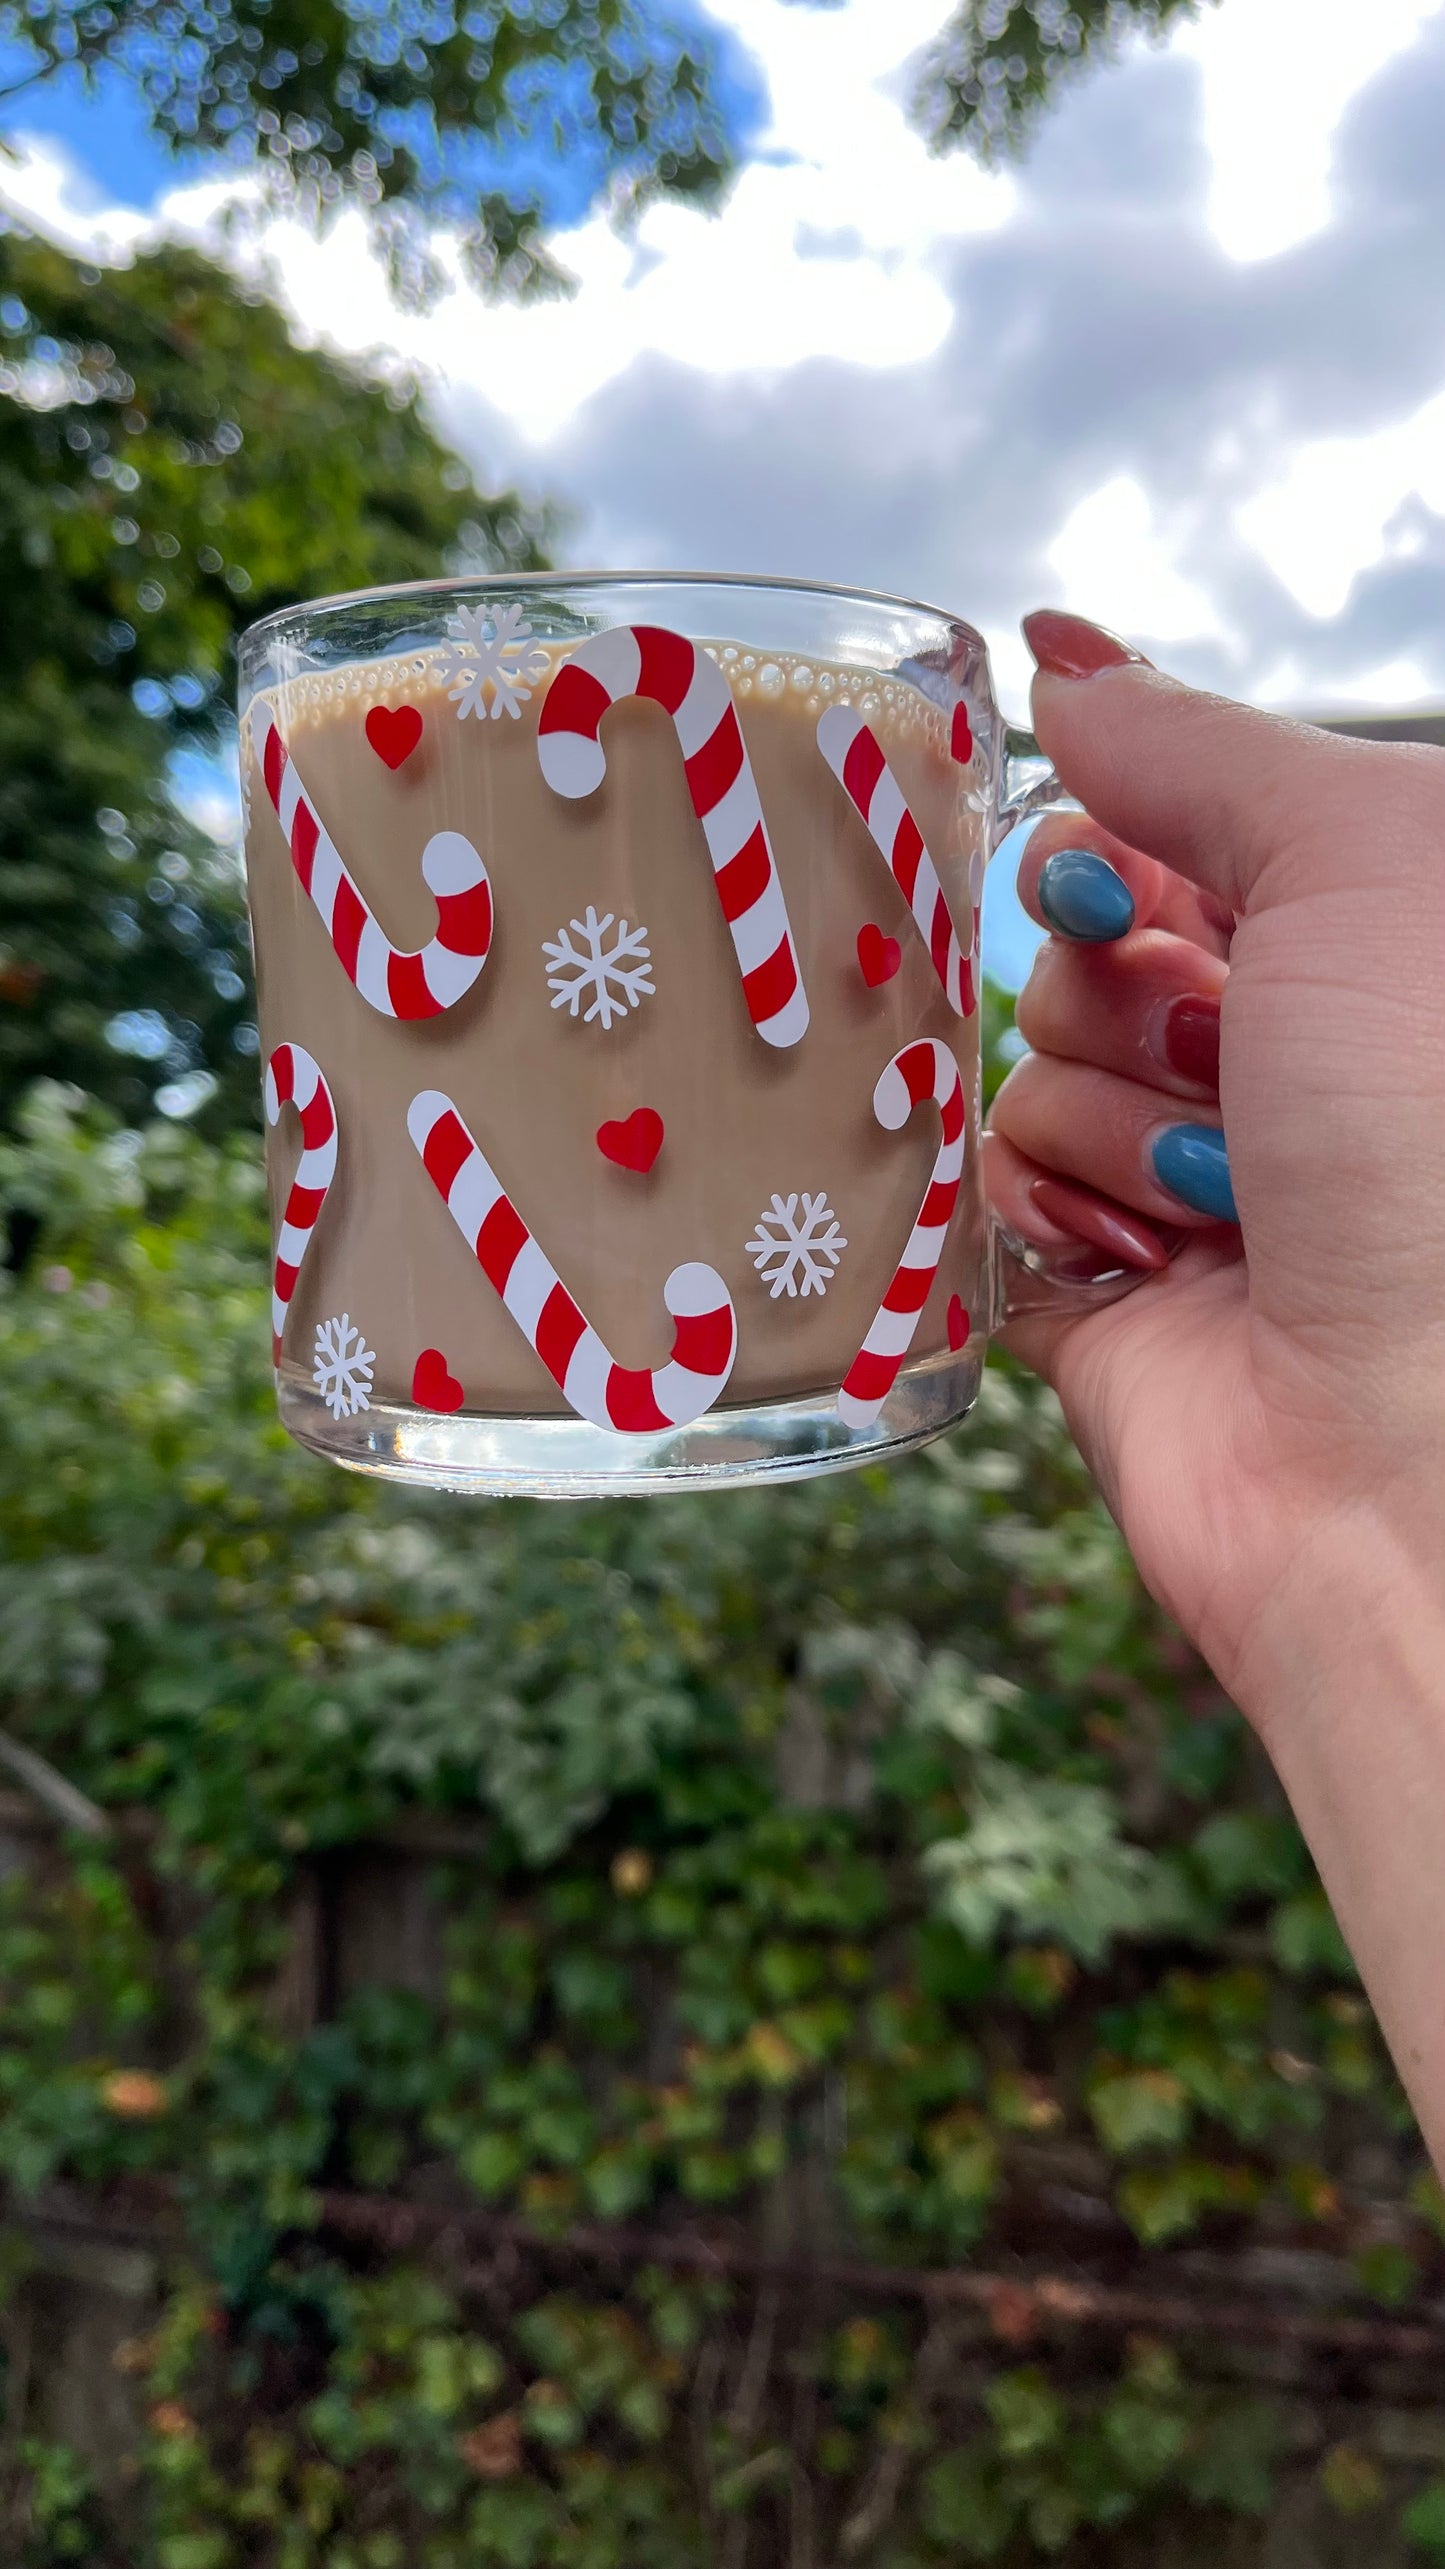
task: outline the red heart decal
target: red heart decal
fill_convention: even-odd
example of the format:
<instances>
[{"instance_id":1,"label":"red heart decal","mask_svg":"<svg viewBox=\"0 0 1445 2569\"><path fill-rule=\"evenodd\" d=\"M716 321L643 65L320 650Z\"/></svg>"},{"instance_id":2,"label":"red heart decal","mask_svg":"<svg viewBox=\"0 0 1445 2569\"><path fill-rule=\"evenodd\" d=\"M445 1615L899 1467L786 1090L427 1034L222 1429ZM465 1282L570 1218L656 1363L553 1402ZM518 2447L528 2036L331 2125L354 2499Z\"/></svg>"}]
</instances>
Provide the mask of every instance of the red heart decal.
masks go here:
<instances>
[{"instance_id":1,"label":"red heart decal","mask_svg":"<svg viewBox=\"0 0 1445 2569\"><path fill-rule=\"evenodd\" d=\"M659 1154L664 1138L663 1118L651 1107L638 1107L626 1119L605 1122L597 1129L596 1142L603 1156L615 1165L643 1174L650 1172Z\"/></svg>"},{"instance_id":2,"label":"red heart decal","mask_svg":"<svg viewBox=\"0 0 1445 2569\"><path fill-rule=\"evenodd\" d=\"M444 1354L433 1346L422 1351L415 1364L412 1380L412 1399L417 1406L433 1411L451 1413L460 1409L464 1398L463 1385L450 1373Z\"/></svg>"},{"instance_id":3,"label":"red heart decal","mask_svg":"<svg viewBox=\"0 0 1445 2569\"><path fill-rule=\"evenodd\" d=\"M950 741L951 755L957 763L968 764L974 753L974 742L966 705L961 700L955 707L952 718Z\"/></svg>"},{"instance_id":4,"label":"red heart decal","mask_svg":"<svg viewBox=\"0 0 1445 2569\"><path fill-rule=\"evenodd\" d=\"M947 1307L947 1334L950 1348L956 1352L961 1350L967 1344L970 1334L970 1318L960 1296L954 1293Z\"/></svg>"},{"instance_id":5,"label":"red heart decal","mask_svg":"<svg viewBox=\"0 0 1445 2569\"><path fill-rule=\"evenodd\" d=\"M367 713L364 729L369 745L389 769L395 771L410 757L420 741L423 728L423 716L416 707L409 705L393 708L378 704Z\"/></svg>"},{"instance_id":6,"label":"red heart decal","mask_svg":"<svg viewBox=\"0 0 1445 2569\"><path fill-rule=\"evenodd\" d=\"M876 924L869 923L859 933L857 940L858 962L868 988L876 988L893 977L900 968L901 949L897 939L886 936Z\"/></svg>"}]
</instances>

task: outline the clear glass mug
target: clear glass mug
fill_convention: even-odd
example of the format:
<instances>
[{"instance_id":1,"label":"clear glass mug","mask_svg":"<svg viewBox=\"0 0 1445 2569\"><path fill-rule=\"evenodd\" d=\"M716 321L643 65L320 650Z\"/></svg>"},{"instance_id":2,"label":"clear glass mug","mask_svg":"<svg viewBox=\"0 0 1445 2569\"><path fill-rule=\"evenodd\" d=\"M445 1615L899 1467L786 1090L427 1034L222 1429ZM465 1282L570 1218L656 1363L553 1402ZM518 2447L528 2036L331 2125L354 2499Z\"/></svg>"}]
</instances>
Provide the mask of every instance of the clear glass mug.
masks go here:
<instances>
[{"instance_id":1,"label":"clear glass mug","mask_svg":"<svg viewBox=\"0 0 1445 2569\"><path fill-rule=\"evenodd\" d=\"M915 1447L964 1417L974 1400L989 1333L1027 1308L1106 1301L1140 1279L1021 1243L989 1211L980 1179L979 910L986 857L1023 815L1065 798L1030 738L1000 721L982 639L965 621L919 604L801 583L735 578L535 575L439 582L324 600L268 617L241 642L241 755L274 1235L273 1338L280 1417L301 1443L351 1468L461 1491L573 1496L813 1475Z\"/></svg>"}]
</instances>

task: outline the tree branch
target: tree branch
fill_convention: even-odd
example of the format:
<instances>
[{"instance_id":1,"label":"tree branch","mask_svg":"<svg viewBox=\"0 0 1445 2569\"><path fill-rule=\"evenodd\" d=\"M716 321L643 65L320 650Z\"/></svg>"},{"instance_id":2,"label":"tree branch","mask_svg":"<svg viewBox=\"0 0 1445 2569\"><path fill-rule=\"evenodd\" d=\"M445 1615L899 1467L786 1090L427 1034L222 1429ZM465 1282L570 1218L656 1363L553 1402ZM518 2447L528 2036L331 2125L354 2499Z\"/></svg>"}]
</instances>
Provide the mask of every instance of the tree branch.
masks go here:
<instances>
[{"instance_id":1,"label":"tree branch","mask_svg":"<svg viewBox=\"0 0 1445 2569\"><path fill-rule=\"evenodd\" d=\"M1313 2351L1437 2366L1445 2360L1445 2324L1283 2306L1277 2284L1268 2298L1222 2300L1145 2287L1122 2287L1054 2272L892 2266L838 2258L781 2258L742 2242L629 2225L579 2224L551 2233L504 2212L444 2210L347 2189L327 2189L316 2195L319 2235L401 2256L447 2243L449 2281L465 2293L496 2289L493 2264L462 2265L456 2251L508 2249L554 2263L583 2262L619 2268L649 2267L838 2292L864 2299L918 2302L926 2308L977 2309L1003 2344L1017 2346L1036 2336L1092 2328L1117 2336L1141 2332L1249 2344L1277 2344ZM31 2229L162 2249L185 2249L184 2234L170 2214L176 2197L169 2181L151 2179L108 2206L71 2188L10 2206L10 2218Z\"/></svg>"},{"instance_id":2,"label":"tree branch","mask_svg":"<svg viewBox=\"0 0 1445 2569\"><path fill-rule=\"evenodd\" d=\"M744 2276L779 2286L819 2286L872 2299L917 2301L928 2307L977 2307L1004 2342L1021 2343L1032 2335L1092 2326L1118 2335L1142 2331L1292 2345L1366 2356L1437 2362L1445 2357L1445 2325L1281 2307L1276 2289L1267 2301L1220 2301L1105 2284L1059 2274L1000 2273L974 2268L897 2267L835 2258L780 2258L748 2245L638 2227L581 2224L547 2235L512 2215L471 2211L458 2216L350 2191L328 2191L319 2196L323 2231L400 2253L426 2244L445 2231L490 2246L504 2240L543 2258L629 2265L650 2264L679 2271Z\"/></svg>"},{"instance_id":3,"label":"tree branch","mask_svg":"<svg viewBox=\"0 0 1445 2569\"><path fill-rule=\"evenodd\" d=\"M0 87L0 109L4 108L11 99L24 93L50 76L58 66L54 61L40 63L33 71L6 85Z\"/></svg>"},{"instance_id":4,"label":"tree branch","mask_svg":"<svg viewBox=\"0 0 1445 2569\"><path fill-rule=\"evenodd\" d=\"M0 1730L0 1762L30 1794L61 1825L97 1839L111 1836L113 1827L107 1814L44 1758L6 1733Z\"/></svg>"}]
</instances>

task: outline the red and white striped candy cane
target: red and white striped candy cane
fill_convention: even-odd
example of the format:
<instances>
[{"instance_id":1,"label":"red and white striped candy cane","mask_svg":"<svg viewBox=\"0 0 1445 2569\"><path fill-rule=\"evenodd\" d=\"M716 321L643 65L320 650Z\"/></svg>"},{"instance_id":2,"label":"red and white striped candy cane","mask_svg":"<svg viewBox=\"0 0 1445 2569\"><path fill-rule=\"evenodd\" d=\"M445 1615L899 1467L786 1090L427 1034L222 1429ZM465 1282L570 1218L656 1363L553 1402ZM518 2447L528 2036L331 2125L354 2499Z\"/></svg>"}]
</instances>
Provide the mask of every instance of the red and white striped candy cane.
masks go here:
<instances>
[{"instance_id":1,"label":"red and white striped candy cane","mask_svg":"<svg viewBox=\"0 0 1445 2569\"><path fill-rule=\"evenodd\" d=\"M299 778L268 705L258 698L250 709L257 764L285 835L295 872L319 913L343 968L362 996L383 1016L412 1022L439 1015L463 997L481 973L493 937L493 908L487 868L467 837L454 830L439 831L428 841L421 858L421 873L438 906L438 932L424 948L408 954L391 944L350 875Z\"/></svg>"},{"instance_id":2,"label":"red and white striped candy cane","mask_svg":"<svg viewBox=\"0 0 1445 2569\"><path fill-rule=\"evenodd\" d=\"M615 627L588 639L558 668L539 719L538 747L542 773L554 790L571 800L588 796L604 781L605 755L598 735L603 716L619 700L637 696L657 703L673 718L693 807L703 827L721 905L735 949L747 1006L760 1035L777 1049L796 1045L809 1025L809 1010L784 896L730 688L718 665L699 647L671 630L640 625Z\"/></svg>"},{"instance_id":3,"label":"red and white striped candy cane","mask_svg":"<svg viewBox=\"0 0 1445 2569\"><path fill-rule=\"evenodd\" d=\"M265 1072L264 1101L268 1125L277 1126L284 1105L293 1104L299 1113L303 1148L284 1211L276 1249L273 1277L273 1361L279 1368L285 1322L302 1263L335 1172L337 1153L337 1119L329 1085L314 1058L300 1045L282 1043L272 1052Z\"/></svg>"},{"instance_id":4,"label":"red and white striped candy cane","mask_svg":"<svg viewBox=\"0 0 1445 2569\"><path fill-rule=\"evenodd\" d=\"M449 1098L438 1091L418 1093L408 1111L408 1130L428 1173L477 1261L573 1409L597 1426L639 1434L685 1425L709 1410L721 1395L733 1367L738 1342L734 1307L720 1274L706 1263L690 1262L673 1269L663 1288L663 1300L675 1323L671 1360L655 1369L628 1369L617 1363L560 1280Z\"/></svg>"},{"instance_id":5,"label":"red and white striped candy cane","mask_svg":"<svg viewBox=\"0 0 1445 2569\"><path fill-rule=\"evenodd\" d=\"M932 1099L941 1110L941 1137L926 1194L899 1264L839 1393L838 1408L848 1426L867 1427L876 1420L910 1347L940 1261L959 1189L965 1149L965 1111L961 1074L949 1048L935 1039L920 1039L902 1048L885 1068L875 1087L873 1105L876 1120L888 1131L902 1130L916 1107Z\"/></svg>"},{"instance_id":6,"label":"red and white striped candy cane","mask_svg":"<svg viewBox=\"0 0 1445 2569\"><path fill-rule=\"evenodd\" d=\"M951 1007L965 1019L974 1012L977 1000L970 957L961 950L934 862L873 731L849 706L833 705L820 718L816 732L821 752L859 813L909 905ZM978 891L970 884L975 906L971 944L976 943Z\"/></svg>"}]
</instances>

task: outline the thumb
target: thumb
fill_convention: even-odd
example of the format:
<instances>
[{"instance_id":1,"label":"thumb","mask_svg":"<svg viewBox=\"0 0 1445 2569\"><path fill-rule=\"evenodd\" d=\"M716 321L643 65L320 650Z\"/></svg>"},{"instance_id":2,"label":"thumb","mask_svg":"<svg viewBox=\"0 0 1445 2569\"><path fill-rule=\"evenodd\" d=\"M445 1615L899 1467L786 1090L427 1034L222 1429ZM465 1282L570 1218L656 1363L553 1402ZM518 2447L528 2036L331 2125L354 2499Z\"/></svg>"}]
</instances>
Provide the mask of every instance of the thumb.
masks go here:
<instances>
[{"instance_id":1,"label":"thumb","mask_svg":"<svg viewBox=\"0 0 1445 2569\"><path fill-rule=\"evenodd\" d=\"M1271 907L1341 881L1358 881L1362 837L1367 845L1383 784L1381 769L1397 763L1399 754L1194 690L1153 667L1132 647L1081 617L1042 609L1024 618L1022 630L1038 665L1033 690L1035 732L1066 786L1096 821L1240 912Z\"/></svg>"}]
</instances>

